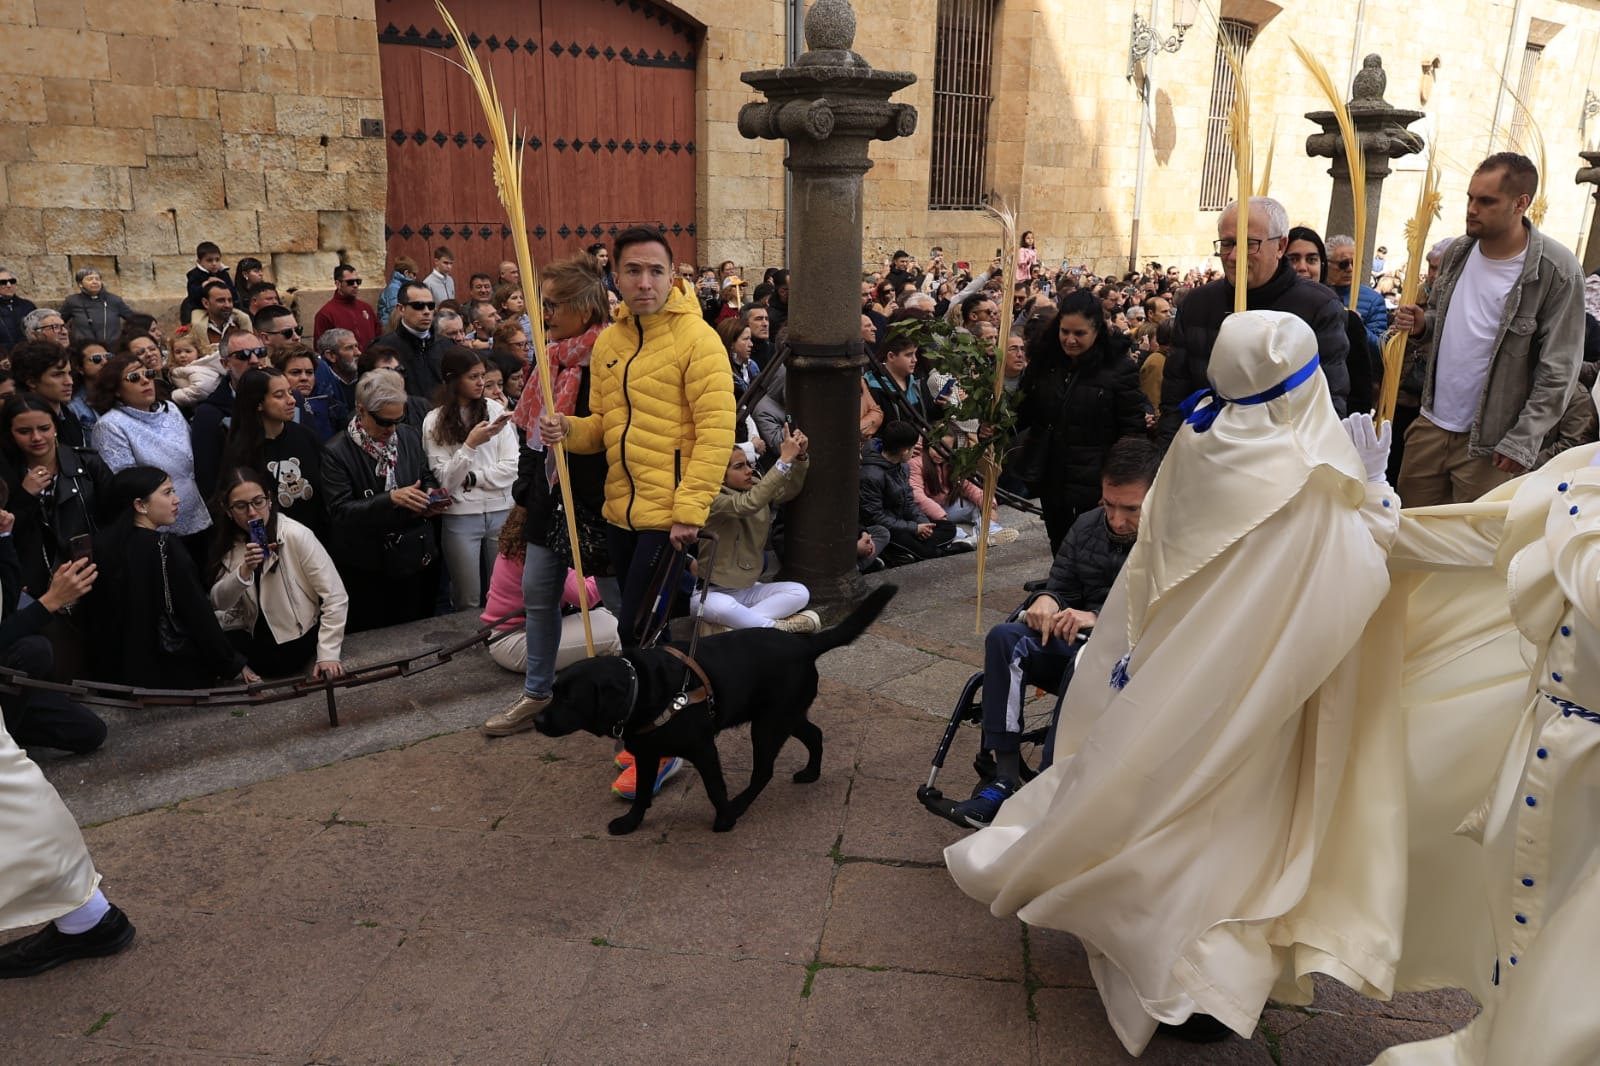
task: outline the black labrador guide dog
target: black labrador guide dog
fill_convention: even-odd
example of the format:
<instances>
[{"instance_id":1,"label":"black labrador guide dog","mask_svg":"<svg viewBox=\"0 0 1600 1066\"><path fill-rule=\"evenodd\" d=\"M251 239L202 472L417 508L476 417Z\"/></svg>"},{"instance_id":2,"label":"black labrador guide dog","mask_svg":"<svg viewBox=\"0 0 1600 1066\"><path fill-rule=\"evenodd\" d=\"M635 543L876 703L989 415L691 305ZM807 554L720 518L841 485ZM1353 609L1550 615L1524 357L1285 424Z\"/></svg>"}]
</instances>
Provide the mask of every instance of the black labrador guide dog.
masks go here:
<instances>
[{"instance_id":1,"label":"black labrador guide dog","mask_svg":"<svg viewBox=\"0 0 1600 1066\"><path fill-rule=\"evenodd\" d=\"M563 670L555 680L552 704L535 717L535 728L546 736L564 736L580 731L619 738L637 761L638 786L629 811L607 824L611 835L631 834L642 822L654 796L652 786L660 761L677 755L694 764L715 809L714 832L728 832L772 778L777 755L790 735L804 743L809 756L806 765L792 776L795 783L814 783L821 775L823 732L806 717L819 687L815 659L858 638L895 594L895 586L875 589L841 624L814 634L795 634L772 629L735 630L700 640L693 662L675 648L633 649L622 655L591 658ZM715 742L717 732L747 723L751 726L754 765L748 788L729 799Z\"/></svg>"}]
</instances>

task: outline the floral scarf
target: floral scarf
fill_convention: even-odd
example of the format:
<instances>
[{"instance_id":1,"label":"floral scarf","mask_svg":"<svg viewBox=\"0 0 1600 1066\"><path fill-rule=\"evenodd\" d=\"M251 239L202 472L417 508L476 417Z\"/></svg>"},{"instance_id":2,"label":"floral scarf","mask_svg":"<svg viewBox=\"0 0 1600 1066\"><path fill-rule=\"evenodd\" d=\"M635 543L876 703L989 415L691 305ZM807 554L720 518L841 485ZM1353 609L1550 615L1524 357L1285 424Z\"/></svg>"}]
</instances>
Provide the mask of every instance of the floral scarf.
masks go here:
<instances>
[{"instance_id":1,"label":"floral scarf","mask_svg":"<svg viewBox=\"0 0 1600 1066\"><path fill-rule=\"evenodd\" d=\"M570 416L574 414L583 370L588 365L596 341L603 327L597 324L578 336L546 345L546 355L555 376L552 381L552 390L556 411ZM538 384L537 369L530 360L522 395L513 413L513 422L523 429L530 443L540 440L537 428L537 420L543 408L543 396Z\"/></svg>"},{"instance_id":2,"label":"floral scarf","mask_svg":"<svg viewBox=\"0 0 1600 1066\"><path fill-rule=\"evenodd\" d=\"M398 434L391 435L387 442L381 443L374 440L365 430L360 423L359 416L352 416L347 431L349 438L367 455L375 461L375 472L377 477L383 481L385 490L391 491L397 487L395 483L395 471L398 459Z\"/></svg>"}]
</instances>

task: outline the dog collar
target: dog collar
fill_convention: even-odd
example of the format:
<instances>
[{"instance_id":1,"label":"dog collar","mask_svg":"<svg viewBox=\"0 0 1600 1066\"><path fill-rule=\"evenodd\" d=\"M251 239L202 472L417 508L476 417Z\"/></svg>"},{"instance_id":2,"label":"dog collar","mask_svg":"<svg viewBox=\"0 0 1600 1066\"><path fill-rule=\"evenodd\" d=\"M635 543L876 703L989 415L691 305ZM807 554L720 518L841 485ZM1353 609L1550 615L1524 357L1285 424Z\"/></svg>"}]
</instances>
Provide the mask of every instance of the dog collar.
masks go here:
<instances>
[{"instance_id":1,"label":"dog collar","mask_svg":"<svg viewBox=\"0 0 1600 1066\"><path fill-rule=\"evenodd\" d=\"M627 723L633 713L637 700L639 685L637 671L634 665L626 655L621 655L621 660L627 668L630 676L628 699L627 706L612 734L614 738L620 739L626 730Z\"/></svg>"}]
</instances>

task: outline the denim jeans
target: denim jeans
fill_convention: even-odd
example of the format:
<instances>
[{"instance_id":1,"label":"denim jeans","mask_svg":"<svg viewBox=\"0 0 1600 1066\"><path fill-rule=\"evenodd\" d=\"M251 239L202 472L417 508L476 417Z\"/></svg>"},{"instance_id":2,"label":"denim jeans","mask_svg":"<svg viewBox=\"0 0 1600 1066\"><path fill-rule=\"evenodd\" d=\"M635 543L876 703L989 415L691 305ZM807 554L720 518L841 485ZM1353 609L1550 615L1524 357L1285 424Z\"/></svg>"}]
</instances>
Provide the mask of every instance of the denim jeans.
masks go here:
<instances>
[{"instance_id":1,"label":"denim jeans","mask_svg":"<svg viewBox=\"0 0 1600 1066\"><path fill-rule=\"evenodd\" d=\"M446 514L442 516L442 549L450 580L452 609L459 611L483 606L484 574L492 571L500 530L509 513L509 509L475 514Z\"/></svg>"},{"instance_id":2,"label":"denim jeans","mask_svg":"<svg viewBox=\"0 0 1600 1066\"><path fill-rule=\"evenodd\" d=\"M567 571L558 557L542 545L526 544L527 551L522 578L525 618L526 660L524 691L529 697L544 698L551 694L563 627L560 604Z\"/></svg>"}]
</instances>

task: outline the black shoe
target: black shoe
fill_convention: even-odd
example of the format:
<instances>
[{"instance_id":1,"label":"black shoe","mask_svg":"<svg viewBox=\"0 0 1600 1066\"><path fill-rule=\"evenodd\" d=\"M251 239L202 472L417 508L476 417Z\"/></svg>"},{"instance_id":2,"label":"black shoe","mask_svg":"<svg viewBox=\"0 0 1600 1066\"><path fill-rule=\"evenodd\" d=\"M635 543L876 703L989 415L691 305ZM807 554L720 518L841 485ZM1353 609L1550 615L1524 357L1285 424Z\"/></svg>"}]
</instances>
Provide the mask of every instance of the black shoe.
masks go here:
<instances>
[{"instance_id":1,"label":"black shoe","mask_svg":"<svg viewBox=\"0 0 1600 1066\"><path fill-rule=\"evenodd\" d=\"M1232 1030L1214 1017L1196 1012L1179 1025L1160 1024L1159 1030L1166 1035L1185 1042L1194 1043L1214 1043L1224 1041L1234 1034Z\"/></svg>"},{"instance_id":2,"label":"black shoe","mask_svg":"<svg viewBox=\"0 0 1600 1066\"><path fill-rule=\"evenodd\" d=\"M135 928L119 908L112 904L109 910L93 928L81 934L67 934L60 932L52 922L36 933L0 946L0 979L34 976L74 959L112 955L124 949L135 937Z\"/></svg>"},{"instance_id":3,"label":"black shoe","mask_svg":"<svg viewBox=\"0 0 1600 1066\"><path fill-rule=\"evenodd\" d=\"M984 828L989 826L1005 801L1016 792L1015 786L1003 779L996 779L983 786L971 799L955 805L952 811L954 818L973 828Z\"/></svg>"}]
</instances>

